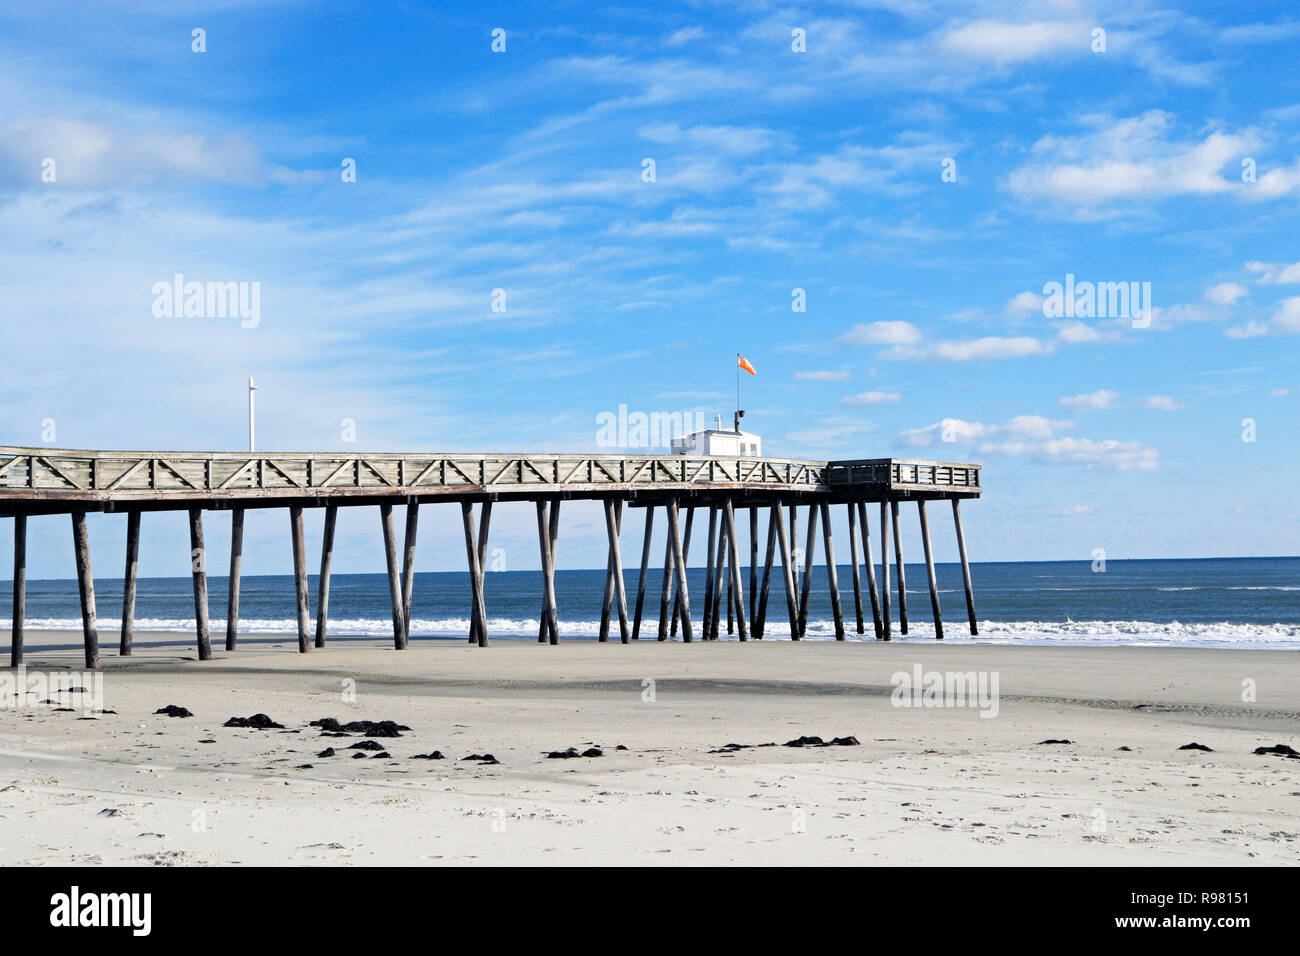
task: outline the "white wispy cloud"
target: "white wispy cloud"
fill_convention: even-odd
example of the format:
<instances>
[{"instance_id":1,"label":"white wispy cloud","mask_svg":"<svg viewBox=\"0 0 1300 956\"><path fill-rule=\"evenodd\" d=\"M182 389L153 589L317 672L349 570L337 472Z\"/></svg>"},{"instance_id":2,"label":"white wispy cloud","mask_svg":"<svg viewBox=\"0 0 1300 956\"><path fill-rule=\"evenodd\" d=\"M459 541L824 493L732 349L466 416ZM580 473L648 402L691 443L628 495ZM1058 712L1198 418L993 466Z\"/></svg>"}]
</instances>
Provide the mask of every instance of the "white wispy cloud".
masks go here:
<instances>
[{"instance_id":1,"label":"white wispy cloud","mask_svg":"<svg viewBox=\"0 0 1300 956\"><path fill-rule=\"evenodd\" d=\"M1245 264L1245 270L1258 276L1257 281L1263 284L1285 284L1300 283L1300 262L1288 264L1281 264L1256 261L1250 261Z\"/></svg>"},{"instance_id":2,"label":"white wispy cloud","mask_svg":"<svg viewBox=\"0 0 1300 956\"><path fill-rule=\"evenodd\" d=\"M892 361L946 362L959 362L1027 357L1049 354L1052 350L1051 344L1029 336L988 336L982 338L959 340L939 340L916 346L895 346L882 353L881 358Z\"/></svg>"},{"instance_id":3,"label":"white wispy cloud","mask_svg":"<svg viewBox=\"0 0 1300 956\"><path fill-rule=\"evenodd\" d=\"M873 390L844 396L840 404L852 406L897 403L901 401L901 393L894 391L887 391Z\"/></svg>"},{"instance_id":4,"label":"white wispy cloud","mask_svg":"<svg viewBox=\"0 0 1300 956\"><path fill-rule=\"evenodd\" d=\"M900 320L855 323L849 331L837 340L841 344L859 346L882 345L907 345L920 342L923 337L920 329L908 322Z\"/></svg>"},{"instance_id":5,"label":"white wispy cloud","mask_svg":"<svg viewBox=\"0 0 1300 956\"><path fill-rule=\"evenodd\" d=\"M1073 421L1048 419L1041 416L1018 416L1000 424L986 424L956 419L947 419L919 429L906 430L897 437L902 446L916 448L929 448L941 442L974 446L974 452L981 455L1021 458L1042 463L1113 469L1119 471L1152 471L1159 467L1159 451L1151 446L1137 441L1095 440L1059 434L1074 428Z\"/></svg>"},{"instance_id":6,"label":"white wispy cloud","mask_svg":"<svg viewBox=\"0 0 1300 956\"><path fill-rule=\"evenodd\" d=\"M1101 389L1094 392L1059 398L1060 404L1073 411L1091 411L1115 408L1120 397L1120 392L1106 389Z\"/></svg>"},{"instance_id":7,"label":"white wispy cloud","mask_svg":"<svg viewBox=\"0 0 1300 956\"><path fill-rule=\"evenodd\" d=\"M812 370L810 371L796 371L793 378L798 381L836 382L848 380L851 376L851 372L844 370Z\"/></svg>"},{"instance_id":8,"label":"white wispy cloud","mask_svg":"<svg viewBox=\"0 0 1300 956\"><path fill-rule=\"evenodd\" d=\"M1116 120L1105 117L1088 117L1089 131L1077 135L1047 134L1033 145L1030 160L1009 175L1006 186L1023 200L1042 200L1085 209L1130 200L1154 200L1183 195L1232 194L1245 199L1276 198L1296 188L1285 176L1273 178L1265 188L1263 175L1254 183L1242 182L1240 160L1258 150L1264 139L1254 128L1231 132L1211 130L1199 138L1178 138L1173 115L1160 110L1150 110L1137 116Z\"/></svg>"}]
</instances>

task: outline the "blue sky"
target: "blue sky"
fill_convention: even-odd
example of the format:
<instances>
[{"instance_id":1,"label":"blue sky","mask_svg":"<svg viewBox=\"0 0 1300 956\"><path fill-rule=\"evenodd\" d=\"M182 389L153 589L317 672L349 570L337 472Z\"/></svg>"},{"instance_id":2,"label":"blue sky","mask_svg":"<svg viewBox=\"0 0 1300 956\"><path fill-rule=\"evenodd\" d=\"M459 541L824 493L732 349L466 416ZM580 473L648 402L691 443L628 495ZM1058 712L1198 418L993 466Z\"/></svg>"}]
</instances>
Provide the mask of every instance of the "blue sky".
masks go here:
<instances>
[{"instance_id":1,"label":"blue sky","mask_svg":"<svg viewBox=\"0 0 1300 956\"><path fill-rule=\"evenodd\" d=\"M759 370L745 385L746 422L773 456L937 458L983 462L987 497L966 510L973 558L1002 560L1148 557L1295 554L1300 256L1300 13L1288 3L1039 2L872 0L805 6L743 2L674 4L146 3L6 8L0 15L0 254L5 352L0 443L37 444L52 418L58 447L246 448L245 380L257 376L259 448L271 450L593 450L598 414L618 409L731 414L736 351ZM1155 309L1147 329L1119 317L1047 318L1040 305L1044 286L1072 274L1081 282L1149 282ZM261 320L155 317L151 287L178 272L195 281L260 282ZM183 573L184 523L164 515L145 520L142 573ZM267 511L249 524L249 573L289 570L284 514ZM562 568L603 565L598 512L572 505L559 554ZM338 571L381 570L376 518L369 510L344 517ZM32 522L32 576L72 575L67 518ZM420 568L460 568L456 514L428 508ZM537 565L531 510L501 508L498 539L518 569ZM120 574L121 519L92 521L97 573ZM212 517L210 546L224 548L225 517ZM342 420L356 421L357 444L343 442ZM205 30L206 53L191 50L193 29ZM806 312L792 312L792 290L805 290ZM343 159L356 160L356 183L340 176ZM505 289L505 312L491 310L493 289ZM954 552L945 526L938 557Z\"/></svg>"}]
</instances>

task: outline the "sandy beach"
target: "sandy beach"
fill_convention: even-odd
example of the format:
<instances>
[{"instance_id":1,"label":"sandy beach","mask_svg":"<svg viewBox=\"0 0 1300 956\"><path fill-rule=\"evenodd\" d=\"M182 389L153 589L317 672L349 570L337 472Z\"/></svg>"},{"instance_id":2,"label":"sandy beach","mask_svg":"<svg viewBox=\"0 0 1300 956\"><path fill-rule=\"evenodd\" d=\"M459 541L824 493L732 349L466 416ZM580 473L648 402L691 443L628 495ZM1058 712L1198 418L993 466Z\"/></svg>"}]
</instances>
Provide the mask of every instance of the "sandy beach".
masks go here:
<instances>
[{"instance_id":1,"label":"sandy beach","mask_svg":"<svg viewBox=\"0 0 1300 956\"><path fill-rule=\"evenodd\" d=\"M43 706L0 710L0 864L204 865L209 864L898 864L1285 865L1300 861L1300 760L1252 752L1278 743L1300 746L1300 656L1290 652L1149 648L998 647L951 640L945 643L563 643L555 648L507 640L483 650L450 641L419 641L401 653L380 639L341 641L302 657L291 638L251 643L200 665L186 635L139 634L134 658L115 657L115 632L103 631L103 715ZM895 706L893 674L981 671L997 678L996 716L975 707ZM28 635L28 673L81 668L80 633L34 632ZM411 727L398 738L372 737L383 751L353 748L366 735L326 736L309 721L393 721ZM228 718L267 714L284 729L225 728ZM782 746L804 737L857 738L857 746ZM166 704L188 708L190 718L154 714ZM547 758L571 747L603 756ZM1243 681L1254 681L1255 701L1243 702ZM497 764L461 759L491 753ZM1213 750L1179 750L1193 741ZM446 759L413 759L436 750Z\"/></svg>"}]
</instances>

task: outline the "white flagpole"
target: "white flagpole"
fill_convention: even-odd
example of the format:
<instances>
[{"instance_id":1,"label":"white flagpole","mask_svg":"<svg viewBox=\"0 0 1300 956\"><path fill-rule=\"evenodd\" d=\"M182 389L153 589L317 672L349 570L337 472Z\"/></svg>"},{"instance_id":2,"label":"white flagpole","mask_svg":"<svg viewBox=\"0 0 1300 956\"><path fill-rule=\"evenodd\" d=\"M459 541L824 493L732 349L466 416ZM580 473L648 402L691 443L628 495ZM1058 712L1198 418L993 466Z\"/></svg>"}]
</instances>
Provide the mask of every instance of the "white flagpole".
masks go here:
<instances>
[{"instance_id":1,"label":"white flagpole","mask_svg":"<svg viewBox=\"0 0 1300 956\"><path fill-rule=\"evenodd\" d=\"M248 388L249 434L249 449L250 453L255 452L255 429L254 406L254 393L257 389L252 376L250 376Z\"/></svg>"}]
</instances>

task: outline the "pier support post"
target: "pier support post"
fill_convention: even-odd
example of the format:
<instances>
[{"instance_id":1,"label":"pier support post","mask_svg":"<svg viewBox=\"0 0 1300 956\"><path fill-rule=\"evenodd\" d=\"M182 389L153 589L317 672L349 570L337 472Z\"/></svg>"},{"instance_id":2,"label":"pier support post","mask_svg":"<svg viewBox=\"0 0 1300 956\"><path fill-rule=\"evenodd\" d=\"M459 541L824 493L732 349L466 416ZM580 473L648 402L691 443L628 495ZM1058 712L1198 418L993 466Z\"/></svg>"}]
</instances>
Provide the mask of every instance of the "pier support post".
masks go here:
<instances>
[{"instance_id":1,"label":"pier support post","mask_svg":"<svg viewBox=\"0 0 1300 956\"><path fill-rule=\"evenodd\" d=\"M687 508L684 537L681 550L683 559L688 559L692 536L694 519L696 508L692 505ZM673 611L671 619L670 637L676 637L679 621L682 617L680 591L674 594L673 605ZM689 617L689 612L684 616Z\"/></svg>"},{"instance_id":2,"label":"pier support post","mask_svg":"<svg viewBox=\"0 0 1300 956\"><path fill-rule=\"evenodd\" d=\"M546 542L549 552L552 571L551 575L552 605L557 606L554 583L554 573L559 524L559 516L561 500L557 498L549 504L549 517L546 532ZM558 611L553 625L548 616L547 608L543 606L539 621L539 643L558 644Z\"/></svg>"},{"instance_id":3,"label":"pier support post","mask_svg":"<svg viewBox=\"0 0 1300 956\"><path fill-rule=\"evenodd\" d=\"M739 562L739 552L736 525L732 502L729 497L724 503L724 512L728 544L731 590L733 598L736 631L740 641L748 641L748 636L741 570Z\"/></svg>"},{"instance_id":4,"label":"pier support post","mask_svg":"<svg viewBox=\"0 0 1300 956\"><path fill-rule=\"evenodd\" d=\"M337 505L327 504L325 513L320 570L318 584L318 602L315 644L316 648L323 648L326 643L329 595L331 574L332 553L337 516Z\"/></svg>"},{"instance_id":5,"label":"pier support post","mask_svg":"<svg viewBox=\"0 0 1300 956\"><path fill-rule=\"evenodd\" d=\"M137 589L139 533L140 529L140 511L132 508L127 515L127 528L124 578L122 619L119 644L119 656L130 656L132 652L134 617Z\"/></svg>"},{"instance_id":6,"label":"pier support post","mask_svg":"<svg viewBox=\"0 0 1300 956\"><path fill-rule=\"evenodd\" d=\"M474 631L475 642L481 647L488 646L485 605L479 551L475 538L472 502L462 500L461 505L467 557L467 563L471 582L472 602L471 621L478 620L481 626ZM484 506L489 507L491 503L485 502ZM399 598L395 591L395 599Z\"/></svg>"},{"instance_id":7,"label":"pier support post","mask_svg":"<svg viewBox=\"0 0 1300 956\"><path fill-rule=\"evenodd\" d=\"M755 615L752 622L752 633L755 640L762 640L765 626L771 576L776 542L775 531L775 522L769 512L769 519L767 531L767 541L763 573L761 581L761 591L757 603Z\"/></svg>"},{"instance_id":8,"label":"pier support post","mask_svg":"<svg viewBox=\"0 0 1300 956\"><path fill-rule=\"evenodd\" d=\"M418 525L419 505L418 500L411 498L406 507L405 534L403 556L402 587L403 613L403 647L409 646L409 639L415 554Z\"/></svg>"},{"instance_id":9,"label":"pier support post","mask_svg":"<svg viewBox=\"0 0 1300 956\"><path fill-rule=\"evenodd\" d=\"M925 500L917 499L920 525L931 603L936 640L943 640L943 630L934 563L933 560Z\"/></svg>"},{"instance_id":10,"label":"pier support post","mask_svg":"<svg viewBox=\"0 0 1300 956\"><path fill-rule=\"evenodd\" d=\"M784 586L788 611L791 640L798 640L798 616L796 590L794 580L792 556L782 506L778 503L772 507L772 518L776 523L778 542L781 555Z\"/></svg>"},{"instance_id":11,"label":"pier support post","mask_svg":"<svg viewBox=\"0 0 1300 956\"><path fill-rule=\"evenodd\" d=\"M797 508L795 504L788 505L789 513L789 539L791 547L797 550L798 537ZM793 568L796 600L801 593L802 577L801 565L796 561Z\"/></svg>"},{"instance_id":12,"label":"pier support post","mask_svg":"<svg viewBox=\"0 0 1300 956\"><path fill-rule=\"evenodd\" d=\"M726 561L726 535L721 513L719 508L719 522L718 535L713 565L713 577L711 581L713 592L713 601L709 623L709 629L705 639L713 642L718 639L722 605L727 596L724 592L723 582L724 568Z\"/></svg>"},{"instance_id":13,"label":"pier support post","mask_svg":"<svg viewBox=\"0 0 1300 956\"><path fill-rule=\"evenodd\" d=\"M630 635L622 560L619 543L621 528L621 501L617 502L611 499L605 499L606 525L610 548L611 577L617 605L621 643L629 643Z\"/></svg>"},{"instance_id":14,"label":"pier support post","mask_svg":"<svg viewBox=\"0 0 1300 956\"><path fill-rule=\"evenodd\" d=\"M858 541L855 502L849 502L846 507L847 512L852 568L852 578L856 627L856 631L859 635L864 633L864 622L861 584L860 551Z\"/></svg>"},{"instance_id":15,"label":"pier support post","mask_svg":"<svg viewBox=\"0 0 1300 956\"><path fill-rule=\"evenodd\" d=\"M86 523L86 516L84 512L74 512L71 516L73 529L74 545L82 616L85 662L87 669L97 669L99 665L99 650L93 581Z\"/></svg>"},{"instance_id":16,"label":"pier support post","mask_svg":"<svg viewBox=\"0 0 1300 956\"><path fill-rule=\"evenodd\" d=\"M834 555L829 505L823 500L820 504L821 517L823 528L823 538L824 554L827 565L827 576L831 599L836 638L839 642L845 640L845 634L840 593L838 585L838 574Z\"/></svg>"},{"instance_id":17,"label":"pier support post","mask_svg":"<svg viewBox=\"0 0 1300 956\"><path fill-rule=\"evenodd\" d=\"M402 638L403 616L402 596L393 520L393 507L391 503L385 502L380 504L381 524L384 542L386 565L390 595L390 601L394 634L394 645L397 650L403 649Z\"/></svg>"},{"instance_id":18,"label":"pier support post","mask_svg":"<svg viewBox=\"0 0 1300 956\"><path fill-rule=\"evenodd\" d=\"M493 504L491 500L485 500L480 507L477 546L478 572L478 588L483 596L484 612L486 603L485 580L487 549ZM476 623L475 613L472 609L471 618L471 631L468 643L478 644L480 630L486 640L486 617L481 615Z\"/></svg>"},{"instance_id":19,"label":"pier support post","mask_svg":"<svg viewBox=\"0 0 1300 956\"><path fill-rule=\"evenodd\" d=\"M891 512L893 529L895 561L897 574L898 590L899 631L901 635L908 635L908 624L905 573L905 566L902 549L899 519L899 501L891 501Z\"/></svg>"},{"instance_id":20,"label":"pier support post","mask_svg":"<svg viewBox=\"0 0 1300 956\"><path fill-rule=\"evenodd\" d=\"M729 635L735 633L735 615L736 609L735 605L736 597L731 582L730 569L728 571L725 581L727 616L727 632ZM728 567L730 568L731 561L728 557Z\"/></svg>"},{"instance_id":21,"label":"pier support post","mask_svg":"<svg viewBox=\"0 0 1300 956\"><path fill-rule=\"evenodd\" d=\"M759 524L757 505L750 505L749 510L749 539L750 549L749 582L749 608L748 619L750 623L752 633L756 616L758 581L757 577Z\"/></svg>"},{"instance_id":22,"label":"pier support post","mask_svg":"<svg viewBox=\"0 0 1300 956\"><path fill-rule=\"evenodd\" d=\"M672 538L666 535L663 571L660 600L660 607L657 637L657 641L666 641L668 637L669 625L669 612L672 605L673 560Z\"/></svg>"},{"instance_id":23,"label":"pier support post","mask_svg":"<svg viewBox=\"0 0 1300 956\"><path fill-rule=\"evenodd\" d=\"M487 587L485 576L487 569L487 532L491 532L491 499L488 499L478 507L478 588L484 595L484 608L486 614L487 600ZM472 606L469 610L469 643L478 645L478 632L482 631L486 632L486 618L477 620Z\"/></svg>"},{"instance_id":24,"label":"pier support post","mask_svg":"<svg viewBox=\"0 0 1300 956\"><path fill-rule=\"evenodd\" d=\"M303 508L298 505L290 505L291 536L293 556L298 634L298 648L300 653L308 653L311 648L309 596L303 523Z\"/></svg>"},{"instance_id":25,"label":"pier support post","mask_svg":"<svg viewBox=\"0 0 1300 956\"><path fill-rule=\"evenodd\" d=\"M237 507L232 510L231 548L228 581L228 596L226 642L226 651L232 651L236 649L239 613L243 529L244 525L244 508Z\"/></svg>"},{"instance_id":26,"label":"pier support post","mask_svg":"<svg viewBox=\"0 0 1300 956\"><path fill-rule=\"evenodd\" d=\"M978 636L978 631L976 613L973 597L973 590L959 506L960 499L954 498L952 502L952 507L960 560L961 564L970 631L973 636Z\"/></svg>"},{"instance_id":27,"label":"pier support post","mask_svg":"<svg viewBox=\"0 0 1300 956\"><path fill-rule=\"evenodd\" d=\"M598 636L598 642L607 642L613 614L615 593L614 574L615 551L617 550L616 539L621 526L622 501L618 501L614 506L615 532L614 541L609 541L607 548L607 562L603 596L601 621ZM602 503L602 510L606 506Z\"/></svg>"},{"instance_id":28,"label":"pier support post","mask_svg":"<svg viewBox=\"0 0 1300 956\"><path fill-rule=\"evenodd\" d=\"M881 605L883 640L890 641L892 626L890 607L890 564L889 521L888 516L889 506L888 502L882 500L880 504L881 553L880 601Z\"/></svg>"},{"instance_id":29,"label":"pier support post","mask_svg":"<svg viewBox=\"0 0 1300 956\"><path fill-rule=\"evenodd\" d=\"M715 602L715 565L717 553L717 508L711 505L709 509L709 525L706 555L706 569L703 617L701 628L702 632L701 639L708 642L711 638L714 615L713 609Z\"/></svg>"},{"instance_id":30,"label":"pier support post","mask_svg":"<svg viewBox=\"0 0 1300 956\"><path fill-rule=\"evenodd\" d=\"M198 657L201 662L211 659L207 580L206 575L206 559L203 534L202 517L202 509L192 507L189 511L189 525L191 549L192 576L196 619Z\"/></svg>"},{"instance_id":31,"label":"pier support post","mask_svg":"<svg viewBox=\"0 0 1300 956\"><path fill-rule=\"evenodd\" d=\"M555 635L558 631L557 613L554 588L554 568L549 529L550 519L549 514L550 508L558 508L558 501L549 506L547 502L539 500L536 505L543 579L543 634L551 638L551 643L556 643Z\"/></svg>"},{"instance_id":32,"label":"pier support post","mask_svg":"<svg viewBox=\"0 0 1300 956\"><path fill-rule=\"evenodd\" d=\"M674 564L677 581L677 595L680 612L683 642L692 642L689 597L687 586L685 558L678 522L678 499L674 497L668 500L667 508L668 512L669 538L672 543Z\"/></svg>"},{"instance_id":33,"label":"pier support post","mask_svg":"<svg viewBox=\"0 0 1300 956\"><path fill-rule=\"evenodd\" d=\"M550 644L558 644L558 613L557 609L558 601L554 580L556 560L561 500L557 499L551 503L549 525L549 543L551 556L552 576L552 599L550 613L548 620L548 636Z\"/></svg>"},{"instance_id":34,"label":"pier support post","mask_svg":"<svg viewBox=\"0 0 1300 956\"><path fill-rule=\"evenodd\" d=\"M650 553L654 514L654 505L648 505L645 509L645 525L639 577L635 605L632 633L632 640L638 640L642 616Z\"/></svg>"},{"instance_id":35,"label":"pier support post","mask_svg":"<svg viewBox=\"0 0 1300 956\"><path fill-rule=\"evenodd\" d=\"M818 516L818 507L813 503L808 510L808 524L801 595L799 608L798 633L801 640L806 632L806 627L809 605Z\"/></svg>"},{"instance_id":36,"label":"pier support post","mask_svg":"<svg viewBox=\"0 0 1300 956\"><path fill-rule=\"evenodd\" d=\"M11 645L11 667L17 667L23 664L26 584L26 538L27 518L26 514L15 514L14 534L13 587Z\"/></svg>"},{"instance_id":37,"label":"pier support post","mask_svg":"<svg viewBox=\"0 0 1300 956\"><path fill-rule=\"evenodd\" d=\"M863 559L866 567L869 595L872 608L875 637L880 640L883 635L881 612L879 601L875 568L868 520L865 503L861 500L856 504L861 532L861 537L863 549Z\"/></svg>"}]
</instances>

